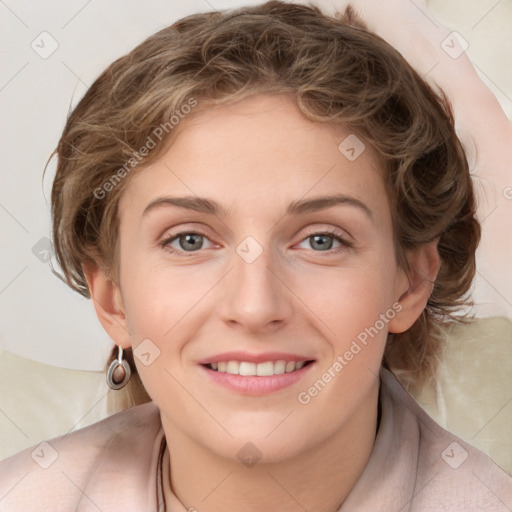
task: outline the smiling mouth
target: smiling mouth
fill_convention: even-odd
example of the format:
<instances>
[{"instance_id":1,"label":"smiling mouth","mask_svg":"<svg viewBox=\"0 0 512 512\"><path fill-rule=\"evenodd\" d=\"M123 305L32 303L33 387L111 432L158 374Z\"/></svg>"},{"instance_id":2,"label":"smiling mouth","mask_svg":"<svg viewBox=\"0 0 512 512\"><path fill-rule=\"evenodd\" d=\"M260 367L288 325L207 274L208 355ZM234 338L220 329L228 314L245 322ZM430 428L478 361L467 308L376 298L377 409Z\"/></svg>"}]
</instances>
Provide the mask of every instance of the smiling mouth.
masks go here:
<instances>
[{"instance_id":1,"label":"smiling mouth","mask_svg":"<svg viewBox=\"0 0 512 512\"><path fill-rule=\"evenodd\" d=\"M211 370L221 373L226 373L234 375L247 376L259 376L263 377L267 376L280 375L294 372L314 362L313 360L301 361L289 361L281 360L258 363L243 361L236 361L232 360L223 362L204 364L203 366Z\"/></svg>"}]
</instances>

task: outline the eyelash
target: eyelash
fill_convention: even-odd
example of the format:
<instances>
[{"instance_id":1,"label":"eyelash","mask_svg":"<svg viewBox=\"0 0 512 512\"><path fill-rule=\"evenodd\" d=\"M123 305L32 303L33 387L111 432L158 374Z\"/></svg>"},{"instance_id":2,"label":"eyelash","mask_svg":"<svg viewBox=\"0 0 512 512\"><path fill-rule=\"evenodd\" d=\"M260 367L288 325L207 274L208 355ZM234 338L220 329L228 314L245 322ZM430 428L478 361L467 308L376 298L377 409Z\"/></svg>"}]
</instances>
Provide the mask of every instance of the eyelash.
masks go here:
<instances>
[{"instance_id":1,"label":"eyelash","mask_svg":"<svg viewBox=\"0 0 512 512\"><path fill-rule=\"evenodd\" d=\"M341 244L339 248L322 251L313 251L318 253L322 256L329 256L336 254L353 247L353 243L340 236L338 231L330 229L309 232L301 241L302 242L315 235L327 235L332 237ZM162 248L179 257L189 257L200 251L184 251L171 248L169 244L183 235L198 235L208 239L207 235L203 233L195 231L182 231L170 235L160 242L159 244Z\"/></svg>"}]
</instances>

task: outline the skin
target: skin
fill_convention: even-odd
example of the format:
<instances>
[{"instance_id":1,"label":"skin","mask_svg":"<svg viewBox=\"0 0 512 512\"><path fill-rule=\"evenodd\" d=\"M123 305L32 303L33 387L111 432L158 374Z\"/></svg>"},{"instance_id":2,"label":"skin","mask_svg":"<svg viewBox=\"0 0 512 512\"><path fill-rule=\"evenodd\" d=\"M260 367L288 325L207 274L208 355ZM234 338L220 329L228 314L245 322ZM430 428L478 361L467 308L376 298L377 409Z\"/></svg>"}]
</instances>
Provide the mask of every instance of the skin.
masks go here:
<instances>
[{"instance_id":1,"label":"skin","mask_svg":"<svg viewBox=\"0 0 512 512\"><path fill-rule=\"evenodd\" d=\"M381 161L369 145L355 161L349 161L337 148L351 130L306 120L287 96L256 95L233 104L190 114L180 126L164 155L131 179L120 201L120 261L119 284L109 280L98 265L84 266L94 306L106 331L119 346L136 348L146 338L161 352L147 367L136 358L137 368L147 391L159 408L170 454L170 487L184 505L203 511L272 510L278 505L280 511L334 511L339 508L364 469L371 452L377 428L379 370L388 332L402 332L412 325L426 305L440 263L435 242L408 254L411 276L397 267L393 244L390 206L384 185ZM198 359L231 350L246 350L250 352L280 351L304 355L315 361L304 379L268 396L241 395L211 382L198 368ZM306 390L349 348L352 341L398 301L402 309L306 406L298 402L298 393ZM211 198L228 210L226 217L169 206L158 207L143 217L144 208L157 197L188 195ZM339 193L358 199L370 209L371 217L360 207L345 203L319 211L286 216L286 207L294 201ZM250 264L235 250L250 235L264 251ZM258 448L262 458L253 467L245 467L236 454L249 441ZM353 245L347 248L328 236L329 250L319 249L311 235L331 230ZM165 248L158 243L179 232L201 233L195 251L175 237ZM170 253L169 245L182 255Z\"/></svg>"}]
</instances>

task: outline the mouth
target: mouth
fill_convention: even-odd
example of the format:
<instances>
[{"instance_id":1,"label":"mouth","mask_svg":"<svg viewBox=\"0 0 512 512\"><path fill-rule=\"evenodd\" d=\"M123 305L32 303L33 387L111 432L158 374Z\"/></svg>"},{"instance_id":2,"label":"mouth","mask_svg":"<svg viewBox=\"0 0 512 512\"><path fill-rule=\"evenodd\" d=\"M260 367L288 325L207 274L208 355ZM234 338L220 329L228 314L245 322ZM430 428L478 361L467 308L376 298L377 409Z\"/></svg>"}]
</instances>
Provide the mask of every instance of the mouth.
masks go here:
<instances>
[{"instance_id":1,"label":"mouth","mask_svg":"<svg viewBox=\"0 0 512 512\"><path fill-rule=\"evenodd\" d=\"M282 375L286 373L293 373L314 362L314 360L292 361L281 360L273 361L268 361L257 363L246 361L228 360L230 361L220 361L213 363L209 363L201 365L208 369L217 372L250 377L252 376L267 377L277 375Z\"/></svg>"},{"instance_id":2,"label":"mouth","mask_svg":"<svg viewBox=\"0 0 512 512\"><path fill-rule=\"evenodd\" d=\"M284 354L273 356L269 354L251 357L246 355L238 358L232 353L230 358L223 354L213 358L209 361L202 360L198 366L209 381L237 394L256 396L268 395L292 386L304 378L314 366L315 360L290 355L286 358L281 358ZM247 358L253 359L251 361L243 360Z\"/></svg>"}]
</instances>

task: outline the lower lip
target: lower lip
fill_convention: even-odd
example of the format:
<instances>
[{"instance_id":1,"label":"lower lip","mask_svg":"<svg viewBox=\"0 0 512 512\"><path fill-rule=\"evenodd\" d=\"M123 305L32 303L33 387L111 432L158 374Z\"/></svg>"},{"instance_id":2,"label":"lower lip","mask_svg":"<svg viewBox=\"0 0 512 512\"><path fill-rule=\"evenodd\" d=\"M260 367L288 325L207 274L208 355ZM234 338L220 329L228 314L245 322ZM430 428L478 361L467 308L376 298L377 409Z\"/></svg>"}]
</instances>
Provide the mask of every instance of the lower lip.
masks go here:
<instances>
[{"instance_id":1,"label":"lower lip","mask_svg":"<svg viewBox=\"0 0 512 512\"><path fill-rule=\"evenodd\" d=\"M304 377L315 363L313 361L300 369L295 371L277 375L269 376L242 376L216 371L201 365L200 367L211 380L239 394L254 395L266 395L278 391L294 384Z\"/></svg>"}]
</instances>

